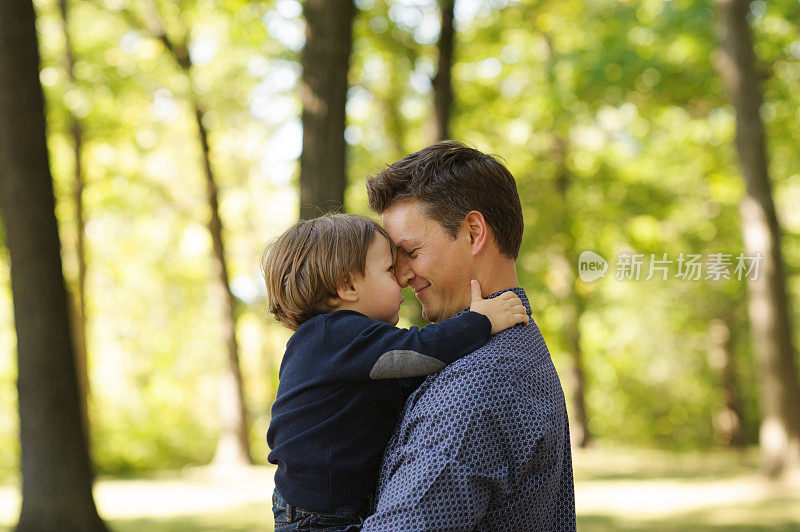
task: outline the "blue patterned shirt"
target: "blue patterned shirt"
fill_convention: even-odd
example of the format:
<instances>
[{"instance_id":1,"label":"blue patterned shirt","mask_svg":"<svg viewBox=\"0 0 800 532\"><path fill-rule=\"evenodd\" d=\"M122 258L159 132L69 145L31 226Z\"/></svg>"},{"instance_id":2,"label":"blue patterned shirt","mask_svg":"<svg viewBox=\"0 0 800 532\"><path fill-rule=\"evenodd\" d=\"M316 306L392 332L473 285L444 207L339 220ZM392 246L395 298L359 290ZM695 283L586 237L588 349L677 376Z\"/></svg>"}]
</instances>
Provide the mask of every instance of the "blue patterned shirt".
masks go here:
<instances>
[{"instance_id":1,"label":"blue patterned shirt","mask_svg":"<svg viewBox=\"0 0 800 532\"><path fill-rule=\"evenodd\" d=\"M568 420L563 391L540 330L531 318L529 325L518 325L496 335L481 348L427 378L420 388L409 397L402 414L401 421L387 447L379 480L376 512L365 522L363 531L471 530L556 531L574 531L576 527L573 479ZM523 289L512 288L530 313L531 309Z\"/></svg>"}]
</instances>

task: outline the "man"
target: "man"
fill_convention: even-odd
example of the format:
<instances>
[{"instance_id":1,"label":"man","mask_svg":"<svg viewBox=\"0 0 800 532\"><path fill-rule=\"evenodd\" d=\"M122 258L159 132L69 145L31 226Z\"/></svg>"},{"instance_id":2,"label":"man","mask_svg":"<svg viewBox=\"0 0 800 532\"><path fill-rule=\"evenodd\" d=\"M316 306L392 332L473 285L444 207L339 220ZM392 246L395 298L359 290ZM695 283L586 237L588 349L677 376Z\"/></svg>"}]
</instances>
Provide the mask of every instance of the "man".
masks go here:
<instances>
[{"instance_id":1,"label":"man","mask_svg":"<svg viewBox=\"0 0 800 532\"><path fill-rule=\"evenodd\" d=\"M408 399L399 424L385 454L379 483L377 510L365 523L363 531L466 530L575 530L574 490L567 414L562 387L538 327L531 318L529 325L518 325L493 337L487 345L431 376ZM525 292L518 286L515 265L523 234L522 210L515 183L509 171L492 157L453 141L443 141L403 158L367 181L370 208L381 214L385 228L399 249L395 275L402 286L411 286L423 307L423 317L435 323L465 310L470 304L470 279L477 279L489 298L511 289L531 312Z\"/></svg>"}]
</instances>

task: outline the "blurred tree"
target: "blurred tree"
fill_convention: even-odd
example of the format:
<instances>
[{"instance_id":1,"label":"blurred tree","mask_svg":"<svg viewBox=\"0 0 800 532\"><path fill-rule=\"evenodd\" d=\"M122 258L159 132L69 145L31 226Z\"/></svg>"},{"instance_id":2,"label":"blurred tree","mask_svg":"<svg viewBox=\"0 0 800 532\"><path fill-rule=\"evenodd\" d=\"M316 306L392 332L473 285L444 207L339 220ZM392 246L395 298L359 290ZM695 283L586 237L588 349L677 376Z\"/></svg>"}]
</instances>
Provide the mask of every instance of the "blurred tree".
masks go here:
<instances>
[{"instance_id":1,"label":"blurred tree","mask_svg":"<svg viewBox=\"0 0 800 532\"><path fill-rule=\"evenodd\" d=\"M563 337L562 341L569 355L571 362L568 387L572 409L572 422L570 428L570 435L573 442L581 447L587 447L593 438L589 429L588 416L585 397L586 383L584 372L583 352L581 346L580 318L586 305L585 299L577 289L579 282L577 267L579 258L575 234L572 229L575 225L573 218L575 210L569 200L572 183L575 179L568 165L569 158L567 137L569 126L563 119L569 115L563 104L555 71L558 61L553 48L552 39L548 32L541 32L546 45L547 57L545 66L546 74L546 90L553 112L553 120L551 125L552 149L549 158L555 163L554 182L558 208L553 214L563 231L560 240L560 269L564 277L563 282L557 284L554 291L561 301L564 317Z\"/></svg>"},{"instance_id":2,"label":"blurred tree","mask_svg":"<svg viewBox=\"0 0 800 532\"><path fill-rule=\"evenodd\" d=\"M222 428L213 461L216 466L253 464L249 445L247 412L240 365L239 349L236 337L236 318L222 233L222 221L220 215L217 179L211 163L209 136L204 120L207 112L195 90L192 59L189 53L189 28L176 20L178 38L169 35L157 3L151 0L146 3L143 15L139 19L130 12L126 12L130 20L162 43L188 80L187 98L193 114L202 156L207 201L210 213L207 226L212 242L214 265L220 298L223 334L227 355L227 363L219 385L219 405Z\"/></svg>"},{"instance_id":3,"label":"blurred tree","mask_svg":"<svg viewBox=\"0 0 800 532\"><path fill-rule=\"evenodd\" d=\"M720 388L722 389L723 397L721 408L714 415L714 424L716 432L721 436L722 443L728 447L742 448L748 441L743 425L744 413L739 385L736 381L736 368L731 346L732 341L731 328L728 323L735 318L729 317L725 319L720 318L712 321L709 328L709 345L707 350L709 366L718 371Z\"/></svg>"},{"instance_id":4,"label":"blurred tree","mask_svg":"<svg viewBox=\"0 0 800 532\"><path fill-rule=\"evenodd\" d=\"M307 219L318 216L324 212L343 208L346 179L345 108L348 83L348 70L352 45L352 26L354 11L352 0L308 0L303 7L306 20L306 40L303 55L303 81L301 91L302 104L303 144L300 159L300 219Z\"/></svg>"},{"instance_id":5,"label":"blurred tree","mask_svg":"<svg viewBox=\"0 0 800 532\"><path fill-rule=\"evenodd\" d=\"M743 283L728 283L614 279L614 257L626 252L645 259L641 279L647 278L647 260L669 251L673 278L679 253L707 254L739 246L735 213L736 176L729 176L729 152L715 147L727 138L728 115L709 57L717 42L706 30L714 15L706 3L646 2L567 2L518 3L501 10L482 9L471 24L463 23L454 81L459 97L459 113L454 118L457 135L473 137L504 156L517 179L525 211L526 228L519 266L521 283L533 293L536 316L565 378L565 391L572 397L575 385L570 377L576 367L568 357L577 342L585 377L586 411L595 437L677 447L710 444L714 439L712 415L724 398L716 374L706 366L705 341L711 319L742 302ZM565 251L592 250L609 259L609 275L592 283L576 282L572 287L578 300L578 336L568 333L574 321L573 301L564 298L577 261ZM579 408L570 404L571 423L575 424ZM580 27L581 32L556 31L566 27ZM746 355L745 341L738 354Z\"/></svg>"},{"instance_id":6,"label":"blurred tree","mask_svg":"<svg viewBox=\"0 0 800 532\"><path fill-rule=\"evenodd\" d=\"M348 100L348 126L359 133L368 132L362 140L348 141L348 174L351 179L349 190L349 209L368 215L364 177L374 173L385 165L421 148L435 137L436 120L433 105L434 98L430 90L433 73L427 70L427 65L433 65L436 57L435 41L431 40L428 47L421 43L415 27L398 24L396 11L403 9L430 19L441 10L435 1L427 5L411 5L379 0L368 9L359 10L354 22L354 49L351 59L350 78L354 81ZM427 323L421 316L421 305L408 288L406 296L406 303L401 310L403 318L411 324L423 326ZM417 105L423 111L416 116Z\"/></svg>"},{"instance_id":7,"label":"blurred tree","mask_svg":"<svg viewBox=\"0 0 800 532\"><path fill-rule=\"evenodd\" d=\"M0 161L0 200L11 259L11 279L17 336L20 433L22 456L22 506L17 531L62 530L107 530L97 513L92 494L92 472L82 423L73 344L71 340L66 289L63 277L53 191L46 144L43 96L38 77L39 58L33 4L26 0L11 0L0 3Z\"/></svg>"},{"instance_id":8,"label":"blurred tree","mask_svg":"<svg viewBox=\"0 0 800 532\"><path fill-rule=\"evenodd\" d=\"M435 130L435 140L444 140L450 138L449 124L451 111L453 106L452 82L451 73L453 63L454 47L454 29L453 24L455 0L440 0L441 24L438 46L438 65L436 73L432 81L433 86L435 118L436 125Z\"/></svg>"},{"instance_id":9,"label":"blurred tree","mask_svg":"<svg viewBox=\"0 0 800 532\"><path fill-rule=\"evenodd\" d=\"M348 122L357 128L359 132L370 132L358 142L352 142L348 152L348 171L351 176L356 176L354 186L364 197L364 208L366 208L366 196L363 178L388 162L397 160L411 151L421 148L422 134L420 124L410 120L403 108L414 96L409 83L420 60L420 46L413 37L413 33L400 27L390 19L390 8L385 1L379 1L369 10L361 10L354 23L354 49L351 60L351 77L354 81L352 92L352 106L348 106ZM350 109L358 109L356 114Z\"/></svg>"},{"instance_id":10,"label":"blurred tree","mask_svg":"<svg viewBox=\"0 0 800 532\"><path fill-rule=\"evenodd\" d=\"M89 381L87 363L86 332L86 299L85 294L86 278L85 227L85 219L83 203L84 178L82 165L84 132L80 120L72 111L68 109L69 133L72 138L72 147L74 152L73 181L72 197L75 210L75 251L78 273L74 288L69 291L71 302L71 319L73 338L75 345L75 357L80 396L80 405L87 444L91 441L89 435L90 426L88 412ZM64 65L70 85L76 86L75 70L75 57L70 33L67 0L59 0L58 4L64 38Z\"/></svg>"},{"instance_id":11,"label":"blurred tree","mask_svg":"<svg viewBox=\"0 0 800 532\"><path fill-rule=\"evenodd\" d=\"M734 149L736 114L711 61L720 44L712 31L715 1L457 2L454 17L458 43L452 66L452 86L457 99L449 120L451 135L504 158L520 186L526 226L518 270L565 386L575 438L579 441L575 350L580 350L587 421L594 438L629 445L700 448L737 441L735 416L749 441L757 440L759 387L747 317L745 281L645 278L650 257L736 253L743 247L739 202L745 191ZM158 1L167 34L180 43L187 29L191 80L159 41L121 16L121 10L140 10L149 0L96 2L67 0L75 82L67 69L58 0L36 0L43 84L47 100L48 140L67 283L79 278L77 216L73 195L75 142L70 132L73 117L80 120L87 264L86 331L92 374L93 452L98 470L111 474L179 467L211 461L219 431L216 376L226 362L213 243L206 225L210 210L202 180L204 162L191 90L200 102L218 190L230 284L234 289L239 347L251 424L250 449L257 458L277 380L277 364L288 334L268 320L255 281L253 251L297 217L298 189L290 184L301 146L299 83L305 26L301 3L293 0ZM357 0L346 110L347 210L367 214L363 177L435 139L434 79L438 69L442 3L437 0ZM793 0L751 3L750 19L760 66L764 64L762 119L770 135L767 147L775 205L781 224L788 293L800 292L800 158L796 108L800 107L800 3ZM0 248L0 471L11 473L18 464L16 369L8 254ZM594 250L610 262L606 278L588 284L575 277L575 252ZM642 281L614 279L614 261L621 252L643 256ZM416 299L407 294L403 323L416 323ZM800 323L800 307L794 305L792 323Z\"/></svg>"},{"instance_id":12,"label":"blurred tree","mask_svg":"<svg viewBox=\"0 0 800 532\"><path fill-rule=\"evenodd\" d=\"M764 127L760 113L763 105L750 26L747 17L750 7L750 0L719 0L719 14L723 44L719 67L736 111L736 146L747 193L740 204L744 245L750 257L760 257L759 274L748 282L749 313L755 353L758 361L762 417L760 435L760 442L765 470L771 476L778 475L788 468L800 468L800 388L793 344L789 305L785 284L785 269L781 245L782 233L774 205L766 151Z\"/></svg>"},{"instance_id":13,"label":"blurred tree","mask_svg":"<svg viewBox=\"0 0 800 532\"><path fill-rule=\"evenodd\" d=\"M573 421L570 427L570 435L574 443L581 447L587 447L592 440L592 435L590 431L586 403L586 381L584 371L583 353L581 345L580 319L586 304L585 299L576 288L580 282L577 273L577 267L579 258L575 236L567 229L563 235L561 250L561 266L565 278L561 288L555 290L557 296L560 297L564 315L563 342L566 347L571 363L568 380L568 388L571 400ZM557 135L553 142L554 150L561 153L554 156L558 160L555 186L558 192L561 207L560 220L566 229L573 225L573 212L569 202L570 185L573 178L566 163L566 143Z\"/></svg>"}]
</instances>

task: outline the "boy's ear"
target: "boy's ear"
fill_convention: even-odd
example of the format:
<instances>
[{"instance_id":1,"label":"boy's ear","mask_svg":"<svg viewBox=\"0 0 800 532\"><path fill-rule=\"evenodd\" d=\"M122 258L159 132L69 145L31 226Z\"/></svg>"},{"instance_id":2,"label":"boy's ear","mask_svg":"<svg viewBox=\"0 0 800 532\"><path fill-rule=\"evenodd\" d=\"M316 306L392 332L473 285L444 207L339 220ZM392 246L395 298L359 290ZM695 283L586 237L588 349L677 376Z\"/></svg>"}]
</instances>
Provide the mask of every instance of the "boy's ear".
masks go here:
<instances>
[{"instance_id":1,"label":"boy's ear","mask_svg":"<svg viewBox=\"0 0 800 532\"><path fill-rule=\"evenodd\" d=\"M358 289L353 280L351 275L348 275L345 279L343 283L340 284L337 290L338 299L342 302L356 302L359 298Z\"/></svg>"}]
</instances>

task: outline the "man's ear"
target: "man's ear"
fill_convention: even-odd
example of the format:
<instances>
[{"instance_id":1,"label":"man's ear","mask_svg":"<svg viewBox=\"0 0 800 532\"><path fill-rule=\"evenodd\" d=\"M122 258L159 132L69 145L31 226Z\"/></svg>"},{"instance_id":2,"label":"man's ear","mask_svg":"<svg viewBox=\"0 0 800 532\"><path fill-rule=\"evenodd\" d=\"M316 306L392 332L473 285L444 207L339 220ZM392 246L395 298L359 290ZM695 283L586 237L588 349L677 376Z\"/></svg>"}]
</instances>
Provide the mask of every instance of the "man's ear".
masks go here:
<instances>
[{"instance_id":1,"label":"man's ear","mask_svg":"<svg viewBox=\"0 0 800 532\"><path fill-rule=\"evenodd\" d=\"M468 213L465 218L468 242L471 248L472 255L476 255L482 251L486 243L488 234L488 226L482 214L478 211L473 210Z\"/></svg>"},{"instance_id":2,"label":"man's ear","mask_svg":"<svg viewBox=\"0 0 800 532\"><path fill-rule=\"evenodd\" d=\"M338 299L342 302L353 302L358 301L359 297L358 288L354 282L352 275L348 275L342 283L338 286L337 291Z\"/></svg>"}]
</instances>

